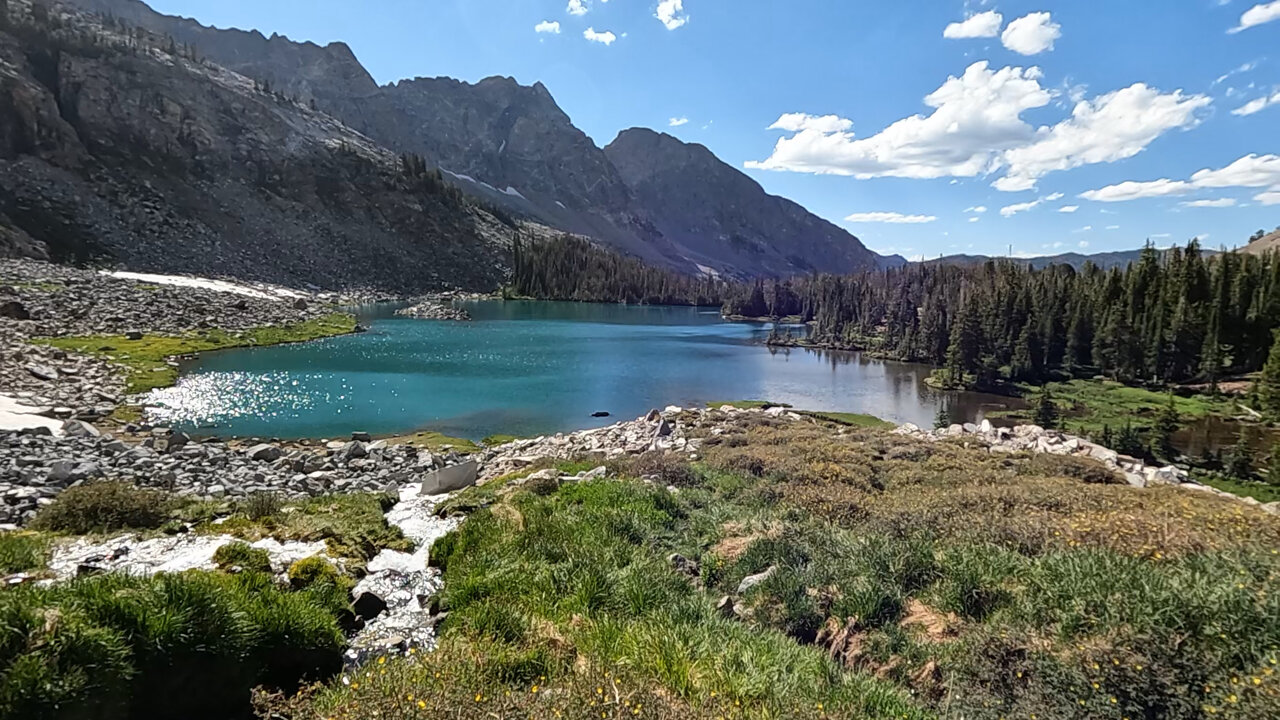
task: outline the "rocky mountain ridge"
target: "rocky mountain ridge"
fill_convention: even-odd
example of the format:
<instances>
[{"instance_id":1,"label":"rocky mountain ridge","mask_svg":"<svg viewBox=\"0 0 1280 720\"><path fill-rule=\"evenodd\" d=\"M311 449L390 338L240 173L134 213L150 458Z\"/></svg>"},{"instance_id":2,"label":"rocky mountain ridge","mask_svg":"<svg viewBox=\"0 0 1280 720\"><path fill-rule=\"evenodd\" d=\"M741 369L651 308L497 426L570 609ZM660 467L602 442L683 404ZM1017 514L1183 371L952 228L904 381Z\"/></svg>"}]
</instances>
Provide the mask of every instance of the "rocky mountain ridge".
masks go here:
<instances>
[{"instance_id":1,"label":"rocky mountain ridge","mask_svg":"<svg viewBox=\"0 0 1280 720\"><path fill-rule=\"evenodd\" d=\"M135 270L220 275L292 285L331 288L372 287L418 293L452 286L489 291L503 280L516 227L479 207L432 173L404 167L399 156L332 117L223 67L201 60L194 52L168 38L92 16L48 10L46 5L9 0L9 13L0 29L0 244L15 253L64 261L114 261Z\"/></svg>"},{"instance_id":2,"label":"rocky mountain ridge","mask_svg":"<svg viewBox=\"0 0 1280 720\"><path fill-rule=\"evenodd\" d=\"M645 261L696 273L702 267L731 276L784 275L820 270L844 273L880 262L854 236L788 202L770 202L755 210L752 219L691 224L689 212L669 213L666 205L639 199L611 158L570 120L543 85L521 86L511 78L492 77L473 84L447 78L414 78L379 87L345 43L318 46L251 31L206 28L194 20L161 15L139 0L62 0L78 8L167 35L207 59L260 82L279 93L330 114L393 151L420 156L467 193L539 223L593 238ZM762 192L747 176L712 158L692 169L706 173L685 178L712 206L702 214L721 216L732 208L751 208Z\"/></svg>"}]
</instances>

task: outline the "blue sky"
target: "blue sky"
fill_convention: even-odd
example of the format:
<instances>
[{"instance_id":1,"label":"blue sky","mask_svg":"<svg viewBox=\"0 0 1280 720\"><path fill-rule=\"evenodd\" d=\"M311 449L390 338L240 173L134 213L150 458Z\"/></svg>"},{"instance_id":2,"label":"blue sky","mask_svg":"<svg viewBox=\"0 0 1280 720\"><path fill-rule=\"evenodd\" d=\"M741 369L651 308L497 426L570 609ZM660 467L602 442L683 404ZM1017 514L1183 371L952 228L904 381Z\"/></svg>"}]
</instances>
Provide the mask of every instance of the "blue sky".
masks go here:
<instances>
[{"instance_id":1,"label":"blue sky","mask_svg":"<svg viewBox=\"0 0 1280 720\"><path fill-rule=\"evenodd\" d=\"M1241 245L1254 230L1280 226L1280 0L1109 0L1105 2L918 0L891 3L854 0L373 0L150 0L155 9L223 27L251 28L314 42L346 41L380 84L415 76L451 76L472 82L493 74L543 82L575 123L602 146L628 126L649 126L701 144L777 193L852 231L873 249L916 257L962 252L1021 255L1130 249L1150 239L1162 245L1201 236L1209 247Z\"/></svg>"}]
</instances>

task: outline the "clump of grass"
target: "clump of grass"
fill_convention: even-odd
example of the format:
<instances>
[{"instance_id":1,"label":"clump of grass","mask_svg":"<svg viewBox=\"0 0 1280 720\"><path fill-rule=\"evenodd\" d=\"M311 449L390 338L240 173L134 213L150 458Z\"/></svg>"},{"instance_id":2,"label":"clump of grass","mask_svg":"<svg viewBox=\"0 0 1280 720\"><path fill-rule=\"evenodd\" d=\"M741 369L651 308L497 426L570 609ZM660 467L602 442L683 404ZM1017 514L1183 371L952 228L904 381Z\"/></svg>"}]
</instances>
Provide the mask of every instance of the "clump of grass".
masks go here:
<instances>
[{"instance_id":1,"label":"clump of grass","mask_svg":"<svg viewBox=\"0 0 1280 720\"><path fill-rule=\"evenodd\" d=\"M147 530L161 528L169 519L173 503L169 495L159 491L144 489L128 483L109 481L90 483L70 488L58 495L54 501L39 511L31 523L33 529L61 533L86 534L128 529Z\"/></svg>"},{"instance_id":2,"label":"clump of grass","mask_svg":"<svg viewBox=\"0 0 1280 720\"><path fill-rule=\"evenodd\" d=\"M305 589L320 584L328 584L336 587L343 586L345 578L331 562L319 555L295 561L288 569L287 574L291 584L296 589Z\"/></svg>"},{"instance_id":3,"label":"clump of grass","mask_svg":"<svg viewBox=\"0 0 1280 720\"><path fill-rule=\"evenodd\" d=\"M246 571L268 573L272 572L270 557L266 550L255 548L243 542L231 542L217 548L213 556L213 561L219 569L225 571L237 567Z\"/></svg>"},{"instance_id":4,"label":"clump of grass","mask_svg":"<svg viewBox=\"0 0 1280 720\"><path fill-rule=\"evenodd\" d=\"M197 353L231 348L274 345L306 341L352 333L357 325L353 315L334 313L313 320L280 326L271 326L236 332L214 329L195 332L180 336L160 336L148 335L138 340L131 340L123 336L95 336L40 339L32 341L67 351L103 357L125 368L127 372L126 391L135 394L173 385L178 377L178 370L167 363L170 358Z\"/></svg>"},{"instance_id":5,"label":"clump of grass","mask_svg":"<svg viewBox=\"0 0 1280 720\"><path fill-rule=\"evenodd\" d=\"M304 681L325 679L340 669L344 640L327 597L307 591L292 593L279 589L268 576L252 573L239 575L194 572L145 578L109 574L43 588L26 586L0 592L0 623L7 629L0 647L0 718L94 717L109 720L158 717L221 718L247 715L251 688L259 684L291 692Z\"/></svg>"},{"instance_id":6,"label":"clump of grass","mask_svg":"<svg viewBox=\"0 0 1280 720\"><path fill-rule=\"evenodd\" d=\"M766 409L774 407L791 408L792 406L786 403L780 403L762 400L742 400L740 401L718 402L707 402L706 406L713 409L717 409L727 405L739 409Z\"/></svg>"},{"instance_id":7,"label":"clump of grass","mask_svg":"<svg viewBox=\"0 0 1280 720\"><path fill-rule=\"evenodd\" d=\"M495 447L511 443L521 438L517 436L505 434L495 434L484 437L480 443L486 447Z\"/></svg>"},{"instance_id":8,"label":"clump of grass","mask_svg":"<svg viewBox=\"0 0 1280 720\"><path fill-rule=\"evenodd\" d=\"M0 532L0 573L6 574L37 571L45 567L48 558L49 544L47 538L37 533L25 532Z\"/></svg>"},{"instance_id":9,"label":"clump of grass","mask_svg":"<svg viewBox=\"0 0 1280 720\"><path fill-rule=\"evenodd\" d=\"M261 520L279 515L283 507L283 501L280 495L274 492L257 492L250 495L243 504L243 511L250 520Z\"/></svg>"}]
</instances>

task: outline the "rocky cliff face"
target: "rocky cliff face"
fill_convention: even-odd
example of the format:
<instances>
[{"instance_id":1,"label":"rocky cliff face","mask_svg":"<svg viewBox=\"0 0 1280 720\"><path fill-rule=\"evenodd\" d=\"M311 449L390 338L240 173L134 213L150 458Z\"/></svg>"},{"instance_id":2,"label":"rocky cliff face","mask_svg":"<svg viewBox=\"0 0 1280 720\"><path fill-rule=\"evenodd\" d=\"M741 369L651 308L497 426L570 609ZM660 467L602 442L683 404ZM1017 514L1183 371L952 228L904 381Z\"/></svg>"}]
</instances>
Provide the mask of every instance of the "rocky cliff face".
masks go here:
<instances>
[{"instance_id":1,"label":"rocky cliff face","mask_svg":"<svg viewBox=\"0 0 1280 720\"><path fill-rule=\"evenodd\" d=\"M110 23L79 14L47 16L40 8L10 1L11 19L0 30L0 251L28 255L46 253L55 260L110 260L141 270L216 274L300 285L425 290L453 284L476 289L493 289L503 276L513 229L467 201L457 190L427 174L405 173L397 155L306 104L259 90L253 80L192 57L163 37L135 32L122 33Z\"/></svg>"},{"instance_id":2,"label":"rocky cliff face","mask_svg":"<svg viewBox=\"0 0 1280 720\"><path fill-rule=\"evenodd\" d=\"M787 199L767 194L755 181L720 160L703 145L685 143L669 135L640 127L624 131L604 150L634 194L639 204L658 218L658 228L672 241L690 249L702 263L713 263L716 258L736 266L761 268L769 274L784 275L807 271L848 272L875 266L878 256L865 248L856 237Z\"/></svg>"}]
</instances>

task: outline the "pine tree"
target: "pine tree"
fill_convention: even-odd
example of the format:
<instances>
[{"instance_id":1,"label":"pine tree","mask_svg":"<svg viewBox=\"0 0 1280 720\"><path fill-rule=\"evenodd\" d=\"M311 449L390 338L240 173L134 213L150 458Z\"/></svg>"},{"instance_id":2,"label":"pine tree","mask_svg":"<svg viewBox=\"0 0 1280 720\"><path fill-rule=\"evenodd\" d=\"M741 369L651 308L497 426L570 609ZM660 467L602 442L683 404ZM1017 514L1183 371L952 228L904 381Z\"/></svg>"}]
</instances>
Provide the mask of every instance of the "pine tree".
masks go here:
<instances>
[{"instance_id":1,"label":"pine tree","mask_svg":"<svg viewBox=\"0 0 1280 720\"><path fill-rule=\"evenodd\" d=\"M1115 438L1115 450L1120 453L1132 457L1144 457L1147 453L1139 431L1131 422L1127 421Z\"/></svg>"},{"instance_id":2,"label":"pine tree","mask_svg":"<svg viewBox=\"0 0 1280 720\"><path fill-rule=\"evenodd\" d=\"M1273 486L1280 487L1280 442L1272 446L1267 477L1267 482Z\"/></svg>"},{"instance_id":3,"label":"pine tree","mask_svg":"<svg viewBox=\"0 0 1280 720\"><path fill-rule=\"evenodd\" d=\"M1252 423L1247 423L1242 426L1235 445L1228 452L1224 461L1224 469L1227 474L1238 479L1247 480L1253 479L1254 474L1255 454L1253 447L1257 437L1256 427Z\"/></svg>"},{"instance_id":4,"label":"pine tree","mask_svg":"<svg viewBox=\"0 0 1280 720\"><path fill-rule=\"evenodd\" d=\"M1048 388L1045 388L1040 394L1034 412L1034 420L1036 425L1047 429L1051 429L1058 426L1060 414Z\"/></svg>"},{"instance_id":5,"label":"pine tree","mask_svg":"<svg viewBox=\"0 0 1280 720\"><path fill-rule=\"evenodd\" d=\"M964 304L952 325L950 340L946 355L946 366L952 383L957 384L963 383L967 374L976 374L978 369L980 334L978 319L972 302Z\"/></svg>"},{"instance_id":6,"label":"pine tree","mask_svg":"<svg viewBox=\"0 0 1280 720\"><path fill-rule=\"evenodd\" d=\"M938 408L934 420L934 429L941 429L949 427L952 423L948 406L943 402Z\"/></svg>"},{"instance_id":7,"label":"pine tree","mask_svg":"<svg viewBox=\"0 0 1280 720\"><path fill-rule=\"evenodd\" d=\"M1154 432L1156 448L1163 458L1170 459L1174 458L1177 452L1173 445L1173 436L1181 426L1180 417L1176 407L1174 396L1170 393L1166 404L1157 417Z\"/></svg>"},{"instance_id":8,"label":"pine tree","mask_svg":"<svg viewBox=\"0 0 1280 720\"><path fill-rule=\"evenodd\" d=\"M1264 413L1270 418L1274 420L1280 419L1280 332L1276 332L1267 361L1263 368L1261 377L1258 384L1259 399Z\"/></svg>"}]
</instances>

